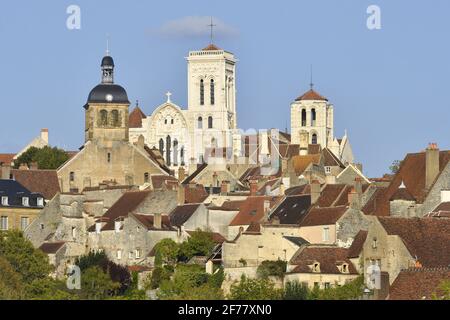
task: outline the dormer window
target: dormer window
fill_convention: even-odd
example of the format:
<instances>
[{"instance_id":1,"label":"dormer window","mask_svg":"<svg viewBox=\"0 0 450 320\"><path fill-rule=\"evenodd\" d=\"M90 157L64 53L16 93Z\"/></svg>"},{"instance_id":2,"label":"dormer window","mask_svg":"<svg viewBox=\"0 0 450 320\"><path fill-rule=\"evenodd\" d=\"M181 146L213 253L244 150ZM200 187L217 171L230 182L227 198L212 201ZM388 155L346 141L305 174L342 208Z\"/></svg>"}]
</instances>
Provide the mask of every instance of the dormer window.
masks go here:
<instances>
[{"instance_id":1,"label":"dormer window","mask_svg":"<svg viewBox=\"0 0 450 320\"><path fill-rule=\"evenodd\" d=\"M343 265L342 263L342 273L349 273L349 268L348 264L344 263Z\"/></svg>"},{"instance_id":2,"label":"dormer window","mask_svg":"<svg viewBox=\"0 0 450 320\"><path fill-rule=\"evenodd\" d=\"M42 207L44 206L44 201L42 197L38 197L37 200L37 206Z\"/></svg>"},{"instance_id":3,"label":"dormer window","mask_svg":"<svg viewBox=\"0 0 450 320\"><path fill-rule=\"evenodd\" d=\"M8 196L2 196L1 199L1 204L4 206L8 206Z\"/></svg>"},{"instance_id":4,"label":"dormer window","mask_svg":"<svg viewBox=\"0 0 450 320\"><path fill-rule=\"evenodd\" d=\"M22 205L28 207L29 205L29 198L27 197L22 197Z\"/></svg>"},{"instance_id":5,"label":"dormer window","mask_svg":"<svg viewBox=\"0 0 450 320\"><path fill-rule=\"evenodd\" d=\"M316 262L313 264L313 268L312 271L316 273L319 273L320 271L320 263Z\"/></svg>"},{"instance_id":6,"label":"dormer window","mask_svg":"<svg viewBox=\"0 0 450 320\"><path fill-rule=\"evenodd\" d=\"M330 174L331 172L331 167L330 166L326 166L325 169L325 173Z\"/></svg>"}]
</instances>

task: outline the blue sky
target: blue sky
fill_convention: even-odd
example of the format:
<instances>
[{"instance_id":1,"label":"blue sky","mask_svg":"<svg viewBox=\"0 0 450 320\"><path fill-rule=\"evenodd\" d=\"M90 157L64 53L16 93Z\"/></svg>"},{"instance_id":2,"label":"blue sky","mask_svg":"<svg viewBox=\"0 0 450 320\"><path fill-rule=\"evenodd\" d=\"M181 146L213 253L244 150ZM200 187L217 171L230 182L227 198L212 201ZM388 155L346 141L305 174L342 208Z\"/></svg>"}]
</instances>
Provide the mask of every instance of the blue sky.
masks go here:
<instances>
[{"instance_id":1,"label":"blue sky","mask_svg":"<svg viewBox=\"0 0 450 320\"><path fill-rule=\"evenodd\" d=\"M49 127L51 144L73 151L83 144L84 118L83 106L89 92L100 80L99 63L105 51L106 33L111 37L111 51L116 63L116 81L127 89L130 101L138 99L143 110L149 114L164 100L167 89L173 93L172 100L185 108L187 99L186 68L185 58L189 50L200 49L209 43L208 28L202 25L201 17L214 16L218 25L215 43L233 53L238 57L238 125L242 128L285 128L289 122L291 101L308 89L311 63L313 65L315 88L335 105L335 134L341 137L347 128L357 160L363 163L365 173L371 177L383 174L393 160L403 158L405 153L422 151L429 142L437 142L441 149L450 149L450 110L447 95L450 90L450 42L448 37L450 26L450 1L444 0L424 1L339 0L289 1L200 1L151 1L75 0L21 1L2 2L0 13L0 84L2 94L0 120L0 152L16 152L39 133L40 128ZM382 30L370 30L366 28L367 6L375 4L381 8ZM66 29L67 7L73 4L81 7L81 30Z\"/></svg>"}]
</instances>

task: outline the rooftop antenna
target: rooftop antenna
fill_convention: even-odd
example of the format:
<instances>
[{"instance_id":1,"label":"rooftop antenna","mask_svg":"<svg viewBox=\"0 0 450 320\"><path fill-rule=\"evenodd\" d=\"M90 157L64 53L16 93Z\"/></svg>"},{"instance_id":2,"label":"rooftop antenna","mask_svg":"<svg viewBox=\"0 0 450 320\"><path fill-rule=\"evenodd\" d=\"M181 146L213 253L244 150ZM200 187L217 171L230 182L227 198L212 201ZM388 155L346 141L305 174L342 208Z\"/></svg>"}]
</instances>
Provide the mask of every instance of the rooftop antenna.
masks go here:
<instances>
[{"instance_id":1,"label":"rooftop antenna","mask_svg":"<svg viewBox=\"0 0 450 320\"><path fill-rule=\"evenodd\" d=\"M213 44L213 28L218 25L213 24L213 18L211 15L210 20L210 24L207 26L210 27L210 43Z\"/></svg>"},{"instance_id":2,"label":"rooftop antenna","mask_svg":"<svg viewBox=\"0 0 450 320\"><path fill-rule=\"evenodd\" d=\"M314 86L313 79L313 67L311 63L310 68L310 88L312 91Z\"/></svg>"},{"instance_id":3,"label":"rooftop antenna","mask_svg":"<svg viewBox=\"0 0 450 320\"><path fill-rule=\"evenodd\" d=\"M107 34L106 37L107 38L106 41L106 55L108 56L110 55L109 44L109 34Z\"/></svg>"}]
</instances>

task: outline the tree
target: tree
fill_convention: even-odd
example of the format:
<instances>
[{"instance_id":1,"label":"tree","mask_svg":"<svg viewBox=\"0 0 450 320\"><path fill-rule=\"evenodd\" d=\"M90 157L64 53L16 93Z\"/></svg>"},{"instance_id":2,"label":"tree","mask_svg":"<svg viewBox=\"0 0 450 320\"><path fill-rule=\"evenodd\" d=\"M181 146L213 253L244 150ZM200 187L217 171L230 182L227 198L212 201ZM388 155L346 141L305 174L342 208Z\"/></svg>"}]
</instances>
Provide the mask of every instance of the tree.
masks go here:
<instances>
[{"instance_id":1,"label":"tree","mask_svg":"<svg viewBox=\"0 0 450 320\"><path fill-rule=\"evenodd\" d=\"M342 286L335 285L334 287L326 289L320 289L316 287L310 292L309 299L312 300L352 300L359 299L362 295L364 287L364 279L362 275L353 280L349 282Z\"/></svg>"},{"instance_id":2,"label":"tree","mask_svg":"<svg viewBox=\"0 0 450 320\"><path fill-rule=\"evenodd\" d=\"M398 171L400 167L401 163L402 162L398 160L394 160L389 168L391 172L391 174L396 174Z\"/></svg>"},{"instance_id":3,"label":"tree","mask_svg":"<svg viewBox=\"0 0 450 320\"><path fill-rule=\"evenodd\" d=\"M205 272L203 267L198 265L189 265L179 264L176 269L174 274L171 280L166 280L162 281L158 295L159 299L172 300L218 300L223 299L223 293L220 287L223 280L223 273L218 272L214 275L210 275Z\"/></svg>"},{"instance_id":4,"label":"tree","mask_svg":"<svg viewBox=\"0 0 450 320\"><path fill-rule=\"evenodd\" d=\"M64 150L53 147L46 146L42 148L30 147L15 160L15 168L17 168L24 163L30 166L32 162L36 162L39 169L51 169L53 170L58 168L69 159L68 155Z\"/></svg>"},{"instance_id":5,"label":"tree","mask_svg":"<svg viewBox=\"0 0 450 320\"><path fill-rule=\"evenodd\" d=\"M242 275L241 280L238 282L231 285L229 299L234 300L280 300L282 297L282 290L276 289L274 283L267 279L252 279L248 278L244 275Z\"/></svg>"},{"instance_id":6,"label":"tree","mask_svg":"<svg viewBox=\"0 0 450 320\"><path fill-rule=\"evenodd\" d=\"M215 245L213 238L212 233L198 230L193 232L187 241L183 242L180 246L179 255L179 259L182 261L186 261L190 260L193 256L208 256L212 251Z\"/></svg>"},{"instance_id":7,"label":"tree","mask_svg":"<svg viewBox=\"0 0 450 320\"><path fill-rule=\"evenodd\" d=\"M12 231L2 232L0 235L0 256L4 257L9 263L15 272L20 274L25 284L30 285L33 281L46 278L52 270L52 268L48 261L47 255L39 249L35 249L30 241L24 238L22 232L14 230Z\"/></svg>"},{"instance_id":8,"label":"tree","mask_svg":"<svg viewBox=\"0 0 450 320\"><path fill-rule=\"evenodd\" d=\"M81 279L81 293L84 298L92 300L102 300L114 295L115 290L119 289L121 283L113 282L108 274L104 272L101 268L97 266L93 266L88 268L82 272Z\"/></svg>"},{"instance_id":9,"label":"tree","mask_svg":"<svg viewBox=\"0 0 450 320\"><path fill-rule=\"evenodd\" d=\"M155 252L155 266L169 265L173 265L177 262L177 258L179 253L179 246L176 242L171 239L164 239L156 244L154 248Z\"/></svg>"},{"instance_id":10,"label":"tree","mask_svg":"<svg viewBox=\"0 0 450 320\"><path fill-rule=\"evenodd\" d=\"M258 267L257 272L258 277L263 278L268 278L269 276L273 276L281 278L283 278L286 271L286 267L287 265L286 261L279 260L275 261L271 261L267 260L261 263Z\"/></svg>"},{"instance_id":11,"label":"tree","mask_svg":"<svg viewBox=\"0 0 450 320\"><path fill-rule=\"evenodd\" d=\"M16 272L10 264L5 258L0 256L0 300L17 300L23 298L25 294L24 289L22 283L22 279L19 273Z\"/></svg>"},{"instance_id":12,"label":"tree","mask_svg":"<svg viewBox=\"0 0 450 320\"><path fill-rule=\"evenodd\" d=\"M450 280L445 280L441 282L436 293L433 294L433 300L450 300Z\"/></svg>"},{"instance_id":13,"label":"tree","mask_svg":"<svg viewBox=\"0 0 450 320\"><path fill-rule=\"evenodd\" d=\"M306 300L308 299L309 291L307 285L301 284L297 281L293 281L295 282L289 282L286 284L283 296L283 300Z\"/></svg>"}]
</instances>

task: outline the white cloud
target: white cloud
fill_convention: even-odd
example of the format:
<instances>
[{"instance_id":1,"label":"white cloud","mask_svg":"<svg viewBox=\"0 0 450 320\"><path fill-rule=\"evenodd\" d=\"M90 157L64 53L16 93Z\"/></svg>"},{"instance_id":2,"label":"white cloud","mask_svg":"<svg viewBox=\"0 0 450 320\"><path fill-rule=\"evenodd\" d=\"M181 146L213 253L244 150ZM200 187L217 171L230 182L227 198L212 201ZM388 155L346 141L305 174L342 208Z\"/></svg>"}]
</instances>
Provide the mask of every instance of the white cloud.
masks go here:
<instances>
[{"instance_id":1,"label":"white cloud","mask_svg":"<svg viewBox=\"0 0 450 320\"><path fill-rule=\"evenodd\" d=\"M188 16L177 19L168 21L160 27L156 29L151 29L149 33L167 37L175 37L179 38L184 37L209 37L210 31L211 17L207 16ZM218 18L213 17L214 31L214 38L218 38L233 37L238 35L238 30L233 27L226 24Z\"/></svg>"}]
</instances>

